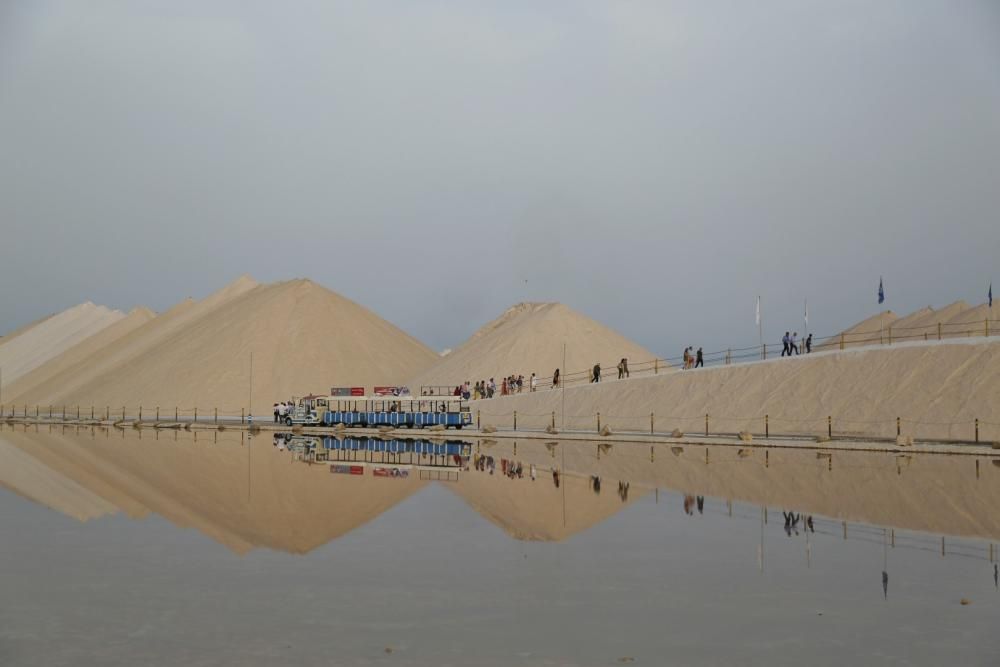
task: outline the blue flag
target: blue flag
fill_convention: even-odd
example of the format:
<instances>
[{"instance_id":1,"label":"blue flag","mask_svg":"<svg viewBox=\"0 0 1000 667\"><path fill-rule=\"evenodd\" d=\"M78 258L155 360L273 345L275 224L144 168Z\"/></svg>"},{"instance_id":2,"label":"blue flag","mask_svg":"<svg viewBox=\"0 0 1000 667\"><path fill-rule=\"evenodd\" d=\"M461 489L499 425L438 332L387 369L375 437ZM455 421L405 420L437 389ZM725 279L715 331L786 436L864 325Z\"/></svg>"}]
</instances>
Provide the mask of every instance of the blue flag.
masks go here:
<instances>
[{"instance_id":1,"label":"blue flag","mask_svg":"<svg viewBox=\"0 0 1000 667\"><path fill-rule=\"evenodd\" d=\"M885 298L882 279L880 276L880 281L878 291L878 303L880 304L884 303Z\"/></svg>"},{"instance_id":2,"label":"blue flag","mask_svg":"<svg viewBox=\"0 0 1000 667\"><path fill-rule=\"evenodd\" d=\"M992 308L992 298L993 300L992 293L992 283L990 283L988 294L988 297L989 307Z\"/></svg>"}]
</instances>

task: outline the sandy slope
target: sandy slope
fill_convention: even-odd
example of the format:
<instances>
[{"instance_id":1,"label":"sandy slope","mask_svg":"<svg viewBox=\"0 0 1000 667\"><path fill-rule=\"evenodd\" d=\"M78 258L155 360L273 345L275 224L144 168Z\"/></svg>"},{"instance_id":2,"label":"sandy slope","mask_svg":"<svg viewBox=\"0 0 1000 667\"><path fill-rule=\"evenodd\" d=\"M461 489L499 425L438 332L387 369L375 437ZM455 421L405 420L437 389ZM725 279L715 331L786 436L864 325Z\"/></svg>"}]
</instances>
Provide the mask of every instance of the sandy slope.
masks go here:
<instances>
[{"instance_id":1,"label":"sandy slope","mask_svg":"<svg viewBox=\"0 0 1000 667\"><path fill-rule=\"evenodd\" d=\"M137 337L127 354L115 349L87 363L97 370L82 372L67 385L51 382L17 400L21 402L66 405L154 406L209 409L238 414L249 403L250 353L254 354L253 382L254 412L268 415L274 401L311 392L328 392L333 385L398 385L438 359L433 351L368 310L308 280L291 281L250 287L209 304L196 303L157 328L159 317L132 333Z\"/></svg>"},{"instance_id":2,"label":"sandy slope","mask_svg":"<svg viewBox=\"0 0 1000 667\"><path fill-rule=\"evenodd\" d=\"M901 317L889 311L868 318L844 331L845 347L857 347L881 342L883 344L924 340L937 340L940 332L941 339L986 336L986 319L991 320L990 327L992 333L1000 332L1000 306L995 305L992 309L986 304L972 306L961 300L938 309L927 306ZM839 334L815 349L834 349L840 347Z\"/></svg>"},{"instance_id":3,"label":"sandy slope","mask_svg":"<svg viewBox=\"0 0 1000 667\"><path fill-rule=\"evenodd\" d=\"M34 325L0 345L0 366L3 370L3 382L5 386L84 340L125 317L124 313L88 302L68 309Z\"/></svg>"},{"instance_id":4,"label":"sandy slope","mask_svg":"<svg viewBox=\"0 0 1000 667\"><path fill-rule=\"evenodd\" d=\"M183 333L186 327L199 318L211 312L228 301L256 287L256 282L244 276L199 302L188 298L91 355L83 362L71 366L38 383L30 382L28 390L18 394L11 394L11 400L19 404L38 405L61 404L66 397L78 397L80 405L99 405L100 401L96 399L107 394L88 399L86 393L81 393L80 388L99 384L117 369L153 354L155 349L166 341ZM122 406L121 401L113 401Z\"/></svg>"},{"instance_id":5,"label":"sandy slope","mask_svg":"<svg viewBox=\"0 0 1000 667\"><path fill-rule=\"evenodd\" d=\"M5 388L7 395L13 397L24 395L32 389L63 373L77 374L83 372L89 359L131 332L153 319L156 314L144 307L139 307L132 310L126 317L103 329L17 379Z\"/></svg>"},{"instance_id":6,"label":"sandy slope","mask_svg":"<svg viewBox=\"0 0 1000 667\"><path fill-rule=\"evenodd\" d=\"M423 385L455 386L465 381L474 382L494 378L499 385L503 376L523 374L527 380L533 372L548 382L556 368L563 366L563 345L566 344L565 370L580 371L600 362L604 374L616 374L615 366L623 356L634 363L654 359L654 354L607 327L562 304L554 303L521 303L509 309L498 318L484 326L462 345L440 360L432 368L413 377L409 383L415 392Z\"/></svg>"},{"instance_id":7,"label":"sandy slope","mask_svg":"<svg viewBox=\"0 0 1000 667\"><path fill-rule=\"evenodd\" d=\"M827 415L833 415L835 431L894 437L896 416L903 418L903 433L923 437L973 438L973 419L980 418L982 439L1000 440L1000 337L858 348L760 362L685 371L679 370L622 381L608 381L597 385L575 386L565 390L566 428L595 429L597 411L612 428L649 429L649 413L656 413L656 430L669 433L675 427L694 433L704 430L704 414L710 414L710 430L732 432L743 429L763 433L763 415L769 415L771 432L825 433ZM473 410L481 410L483 424L509 425L516 409L521 427L544 427L556 411L557 425L562 424L563 392L550 390L474 403Z\"/></svg>"}]
</instances>

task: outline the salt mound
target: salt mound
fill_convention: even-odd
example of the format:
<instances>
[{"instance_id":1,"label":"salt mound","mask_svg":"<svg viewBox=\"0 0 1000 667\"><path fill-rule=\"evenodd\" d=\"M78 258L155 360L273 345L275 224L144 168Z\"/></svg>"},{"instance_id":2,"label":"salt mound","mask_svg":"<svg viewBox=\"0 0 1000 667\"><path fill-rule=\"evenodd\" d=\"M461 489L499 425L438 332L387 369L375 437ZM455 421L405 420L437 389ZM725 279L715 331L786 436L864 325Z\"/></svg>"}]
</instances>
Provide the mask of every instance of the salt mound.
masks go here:
<instances>
[{"instance_id":1,"label":"salt mound","mask_svg":"<svg viewBox=\"0 0 1000 667\"><path fill-rule=\"evenodd\" d=\"M883 339L886 328L894 323L898 316L889 309L868 318L843 331L829 340L815 347L820 350L840 349L842 339L844 348L879 344Z\"/></svg>"},{"instance_id":2,"label":"salt mound","mask_svg":"<svg viewBox=\"0 0 1000 667\"><path fill-rule=\"evenodd\" d=\"M0 366L3 370L2 382L6 385L84 340L125 317L122 312L87 302L63 311L26 328L0 346Z\"/></svg>"},{"instance_id":3,"label":"salt mound","mask_svg":"<svg viewBox=\"0 0 1000 667\"><path fill-rule=\"evenodd\" d=\"M881 331L879 315L871 317L844 331L845 348L872 345L913 341L932 340L948 338L985 336L986 319L994 319L990 307L985 304L973 307L961 300L936 310L929 306L917 310L901 318L896 317L891 311L886 311L881 318ZM840 339L839 335L817 346L817 350L839 348ZM1000 329L991 322L990 327L992 335L994 329Z\"/></svg>"},{"instance_id":4,"label":"salt mound","mask_svg":"<svg viewBox=\"0 0 1000 667\"><path fill-rule=\"evenodd\" d=\"M10 394L16 402L29 405L61 404L65 398L72 397L78 399L71 403L67 400L65 405L100 405L99 401L89 399L79 390L100 380L117 369L151 355L157 347L173 337L181 335L186 327L231 300L256 287L257 283L247 276L242 276L237 280L199 302L189 298L116 340L113 345L109 345L89 356L85 361L62 370L50 377L34 384L19 394ZM134 405L134 401L114 401L119 405Z\"/></svg>"},{"instance_id":5,"label":"salt mound","mask_svg":"<svg viewBox=\"0 0 1000 667\"><path fill-rule=\"evenodd\" d=\"M104 349L155 317L155 313L145 307L136 307L127 316L93 335L22 376L5 388L9 396L19 396L67 371L71 374L83 372L89 359Z\"/></svg>"},{"instance_id":6,"label":"salt mound","mask_svg":"<svg viewBox=\"0 0 1000 667\"><path fill-rule=\"evenodd\" d=\"M654 354L610 329L562 304L556 303L521 303L510 308L498 318L482 327L464 343L428 370L410 379L410 387L417 392L421 386L453 387L465 381L475 382L495 377L499 385L500 378L513 374L523 374L527 382L532 372L537 374L540 382L550 383L555 368L561 368L563 374L592 368L595 363L601 362L604 377L615 377L617 363L623 357L628 358L631 364L654 359ZM564 342L566 350L566 367L562 369Z\"/></svg>"},{"instance_id":7,"label":"salt mound","mask_svg":"<svg viewBox=\"0 0 1000 667\"><path fill-rule=\"evenodd\" d=\"M238 414L248 403L250 374L249 361L253 351L253 411L258 415L270 413L273 402L313 392L326 394L331 386L399 385L437 360L438 354L365 308L305 279L238 289L238 295L220 293L181 312L166 332L158 331L152 344L136 345L132 353L112 365L100 364L101 370L64 392L50 385L51 396L39 402L60 405L199 407L203 412L217 407L221 413Z\"/></svg>"},{"instance_id":8,"label":"salt mound","mask_svg":"<svg viewBox=\"0 0 1000 667\"><path fill-rule=\"evenodd\" d=\"M20 327L4 335L0 336L0 345L4 344L44 322L54 316L56 314L49 314Z\"/></svg>"}]
</instances>

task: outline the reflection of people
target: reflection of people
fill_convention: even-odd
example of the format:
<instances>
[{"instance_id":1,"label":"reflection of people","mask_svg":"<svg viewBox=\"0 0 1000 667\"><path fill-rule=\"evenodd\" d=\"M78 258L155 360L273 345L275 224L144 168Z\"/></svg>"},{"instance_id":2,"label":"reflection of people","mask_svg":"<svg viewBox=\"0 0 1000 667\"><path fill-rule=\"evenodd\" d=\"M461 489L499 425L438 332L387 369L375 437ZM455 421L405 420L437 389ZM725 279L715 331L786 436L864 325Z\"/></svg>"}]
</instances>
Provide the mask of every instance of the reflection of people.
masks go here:
<instances>
[{"instance_id":1,"label":"reflection of people","mask_svg":"<svg viewBox=\"0 0 1000 667\"><path fill-rule=\"evenodd\" d=\"M697 509L699 514L703 514L704 506L704 502L705 500L703 496L696 496Z\"/></svg>"},{"instance_id":2,"label":"reflection of people","mask_svg":"<svg viewBox=\"0 0 1000 667\"><path fill-rule=\"evenodd\" d=\"M683 501L683 507L685 514L689 515L693 515L692 506L695 501L694 497L690 495L685 495Z\"/></svg>"},{"instance_id":3,"label":"reflection of people","mask_svg":"<svg viewBox=\"0 0 1000 667\"><path fill-rule=\"evenodd\" d=\"M553 469L552 473L553 479L554 484L556 488L559 488L560 484L560 478L558 470L554 469Z\"/></svg>"},{"instance_id":4,"label":"reflection of people","mask_svg":"<svg viewBox=\"0 0 1000 667\"><path fill-rule=\"evenodd\" d=\"M595 494L599 494L601 490L601 481L600 477L595 475L591 477L591 481L592 489Z\"/></svg>"}]
</instances>

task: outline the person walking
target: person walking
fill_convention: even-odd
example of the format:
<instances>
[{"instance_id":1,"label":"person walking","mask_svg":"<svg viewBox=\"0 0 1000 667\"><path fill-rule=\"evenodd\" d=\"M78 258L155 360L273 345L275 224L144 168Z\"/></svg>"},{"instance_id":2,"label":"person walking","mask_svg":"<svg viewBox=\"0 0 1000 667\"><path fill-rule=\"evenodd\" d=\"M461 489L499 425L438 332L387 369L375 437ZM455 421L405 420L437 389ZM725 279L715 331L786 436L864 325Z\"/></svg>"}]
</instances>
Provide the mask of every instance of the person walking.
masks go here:
<instances>
[{"instance_id":1,"label":"person walking","mask_svg":"<svg viewBox=\"0 0 1000 667\"><path fill-rule=\"evenodd\" d=\"M560 370L558 367L553 374L552 383L553 388L557 388L559 386L560 378Z\"/></svg>"},{"instance_id":2,"label":"person walking","mask_svg":"<svg viewBox=\"0 0 1000 667\"><path fill-rule=\"evenodd\" d=\"M688 369L690 365L690 351L689 353L690 347L685 347L683 354L683 360L682 369Z\"/></svg>"},{"instance_id":3,"label":"person walking","mask_svg":"<svg viewBox=\"0 0 1000 667\"><path fill-rule=\"evenodd\" d=\"M696 357L695 368L704 367L703 351L701 347L699 347L696 353Z\"/></svg>"},{"instance_id":4,"label":"person walking","mask_svg":"<svg viewBox=\"0 0 1000 667\"><path fill-rule=\"evenodd\" d=\"M812 334L810 333L806 338L804 343L805 347L805 351L807 354L812 352L811 351L812 339Z\"/></svg>"},{"instance_id":5,"label":"person walking","mask_svg":"<svg viewBox=\"0 0 1000 667\"><path fill-rule=\"evenodd\" d=\"M631 375L630 374L628 366L628 362L627 358L623 358L622 361L622 365L626 379L627 378Z\"/></svg>"},{"instance_id":6,"label":"person walking","mask_svg":"<svg viewBox=\"0 0 1000 667\"><path fill-rule=\"evenodd\" d=\"M618 380L623 379L625 375L624 370L624 358L617 364L618 376Z\"/></svg>"},{"instance_id":7,"label":"person walking","mask_svg":"<svg viewBox=\"0 0 1000 667\"><path fill-rule=\"evenodd\" d=\"M790 334L787 330L782 339L783 347L781 357L790 356L790 343L791 341Z\"/></svg>"},{"instance_id":8,"label":"person walking","mask_svg":"<svg viewBox=\"0 0 1000 667\"><path fill-rule=\"evenodd\" d=\"M535 392L537 388L537 378L535 373L531 373L530 384L530 390L531 392Z\"/></svg>"},{"instance_id":9,"label":"person walking","mask_svg":"<svg viewBox=\"0 0 1000 667\"><path fill-rule=\"evenodd\" d=\"M278 424L279 420L279 407L277 403L273 404L273 413L274 423Z\"/></svg>"},{"instance_id":10,"label":"person walking","mask_svg":"<svg viewBox=\"0 0 1000 667\"><path fill-rule=\"evenodd\" d=\"M797 332L793 332L792 336L790 340L790 347L789 355L790 357L794 351L795 356L799 354L798 340L798 336Z\"/></svg>"},{"instance_id":11,"label":"person walking","mask_svg":"<svg viewBox=\"0 0 1000 667\"><path fill-rule=\"evenodd\" d=\"M596 383L600 382L601 378L601 370L599 362L593 367L591 383Z\"/></svg>"}]
</instances>

